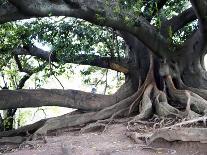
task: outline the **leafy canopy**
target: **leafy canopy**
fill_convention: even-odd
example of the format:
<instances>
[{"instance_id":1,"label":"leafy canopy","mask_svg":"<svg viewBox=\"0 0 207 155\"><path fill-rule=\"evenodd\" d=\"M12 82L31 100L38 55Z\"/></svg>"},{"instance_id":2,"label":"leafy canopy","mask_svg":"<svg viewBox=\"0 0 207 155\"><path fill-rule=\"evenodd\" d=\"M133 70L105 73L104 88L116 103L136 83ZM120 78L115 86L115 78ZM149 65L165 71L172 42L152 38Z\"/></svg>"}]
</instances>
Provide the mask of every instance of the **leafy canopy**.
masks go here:
<instances>
[{"instance_id":1,"label":"leafy canopy","mask_svg":"<svg viewBox=\"0 0 207 155\"><path fill-rule=\"evenodd\" d=\"M33 19L7 23L0 26L0 66L2 74L6 74L10 77L19 76L17 81L21 79L21 75L19 74L18 69L14 60L14 56L13 49L27 45L35 45L43 48L47 48L49 52L53 53L60 61L54 64L51 73L51 66L49 63L36 57L28 56L19 56L23 68L28 68L33 69L45 63L47 64L42 71L41 76L43 76L45 80L52 75L61 75L65 73L69 75L74 72L74 68L70 65L65 65L65 60L70 60L71 63L79 63L75 59L77 55L83 54L88 55L87 60L90 61L90 56L95 55L106 57L116 57L127 58L127 48L125 43L121 37L119 36L116 30L110 28L97 26L88 22L78 19L63 17L49 17L45 18ZM190 6L187 0L171 0L166 3L162 10L158 10L157 0L144 1L146 0L119 0L113 5L106 0L106 7L111 7L112 13L122 17L127 22L131 24L136 24L136 16L153 17L151 22L158 30L165 19L169 19L178 14ZM190 33L197 28L197 23L195 22L188 25L174 34L169 34L170 38L173 42L178 44L184 41ZM90 67L81 71L82 76L87 76L101 69L96 67ZM107 71L106 69L102 69L101 74L105 75ZM90 83L88 78L84 78L86 83ZM4 3L6 1L0 1L0 3Z\"/></svg>"}]
</instances>

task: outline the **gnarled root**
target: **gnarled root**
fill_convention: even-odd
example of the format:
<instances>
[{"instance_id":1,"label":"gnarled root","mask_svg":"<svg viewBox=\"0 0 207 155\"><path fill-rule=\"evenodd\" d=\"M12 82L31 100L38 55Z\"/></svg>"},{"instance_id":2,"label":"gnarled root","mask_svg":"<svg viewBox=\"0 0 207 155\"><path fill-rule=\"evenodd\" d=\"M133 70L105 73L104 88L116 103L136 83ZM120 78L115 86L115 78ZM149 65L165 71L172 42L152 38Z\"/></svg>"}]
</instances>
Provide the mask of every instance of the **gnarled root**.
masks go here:
<instances>
[{"instance_id":1,"label":"gnarled root","mask_svg":"<svg viewBox=\"0 0 207 155\"><path fill-rule=\"evenodd\" d=\"M198 117L200 115L201 115L205 114L207 107L207 101L198 95L189 90L180 90L176 89L173 83L171 76L167 76L166 78L166 82L169 90L169 95L172 99L174 101L178 101L181 105L181 106L185 107L186 111L187 114L189 118Z\"/></svg>"},{"instance_id":2,"label":"gnarled root","mask_svg":"<svg viewBox=\"0 0 207 155\"><path fill-rule=\"evenodd\" d=\"M140 143L140 140L144 140L146 143L148 145L157 139L161 138L166 140L169 141L174 141L178 140L185 141L196 141L204 143L207 143L207 136L206 138L207 132L207 128L202 128L194 127L192 126L196 126L201 123L207 124L206 123L206 121L207 117L205 116L203 117L196 118L189 120L185 121L169 126L157 129L150 132L143 133L133 132L128 132L127 135L129 137L135 141Z\"/></svg>"},{"instance_id":3,"label":"gnarled root","mask_svg":"<svg viewBox=\"0 0 207 155\"><path fill-rule=\"evenodd\" d=\"M136 93L131 96L121 101L116 104L106 108L97 112L91 112L82 114L74 115L65 114L65 115L50 119L39 129L34 133L36 134L45 135L49 131L67 127L71 127L85 124L97 121L97 120L101 120L109 118L118 111L122 110L127 108L135 98L137 95Z\"/></svg>"},{"instance_id":4,"label":"gnarled root","mask_svg":"<svg viewBox=\"0 0 207 155\"><path fill-rule=\"evenodd\" d=\"M50 131L59 129L67 127L72 127L76 126L83 125L100 120L111 118L112 119L116 116L122 116L126 115L129 109L128 108L132 102L136 99L138 94L137 95L137 92L131 96L115 104L97 112L89 112L78 114L67 114L53 118L42 120L30 125L25 126L16 130L1 132L0 133L0 138L4 137L15 136L19 136L19 135L23 136L27 136L31 134L34 134L35 139L38 135L45 135Z\"/></svg>"},{"instance_id":5,"label":"gnarled root","mask_svg":"<svg viewBox=\"0 0 207 155\"><path fill-rule=\"evenodd\" d=\"M170 76L168 76L165 78L167 85L167 93L158 89L154 81L153 74L150 70L146 79L142 86L132 95L122 100L115 104L105 108L99 111L91 112L75 112L67 114L53 118L42 120L31 125L26 126L13 131L1 132L0 134L0 138L4 137L19 136L27 137L31 134L35 137L39 135L46 135L48 132L63 128L76 126L80 128L82 132L88 132L96 130L100 130L104 131L108 125L114 121L116 117L128 117L135 116L128 120L130 125L140 123L144 119L148 119L155 114L162 118L170 117L183 119L184 118L190 119L200 117L198 116L206 114L207 105L207 101L198 95L193 92L189 90L180 90L176 89L174 85ZM180 134L182 138L179 140L190 140L190 138L185 138L183 134L180 130L176 131L177 127L173 127L173 132L168 128L161 129L157 129L155 124L147 135L137 133L136 137L150 137L146 139L149 142L151 142L158 137L164 138L168 140L173 140ZM169 96L172 101L180 103L179 107L171 105L168 101ZM167 134L167 133L176 135L171 139L161 134L161 130L162 132ZM193 129L186 129L186 131L192 132L195 136L197 132ZM196 140L197 141L206 140L201 138ZM154 128L156 132L152 132ZM204 133L203 128L203 130L199 129ZM166 125L164 124L162 127ZM90 124L87 126L85 125Z\"/></svg>"},{"instance_id":6,"label":"gnarled root","mask_svg":"<svg viewBox=\"0 0 207 155\"><path fill-rule=\"evenodd\" d=\"M27 139L21 136L14 136L12 137L4 137L0 138L0 144L2 144L3 142L3 144L7 143L12 144L19 144L25 141Z\"/></svg>"},{"instance_id":7,"label":"gnarled root","mask_svg":"<svg viewBox=\"0 0 207 155\"><path fill-rule=\"evenodd\" d=\"M33 124L24 126L19 128L19 129L7 131L0 132L0 138L4 137L19 136L28 136L33 133L42 126L44 125L44 124L47 120L48 119L45 119L41 120Z\"/></svg>"},{"instance_id":8,"label":"gnarled root","mask_svg":"<svg viewBox=\"0 0 207 155\"><path fill-rule=\"evenodd\" d=\"M146 139L146 143L149 144L151 143L155 140L159 138L162 138L168 141L174 141L178 140L185 141L195 141L203 143L207 143L207 136L206 138L207 132L207 128L175 128L171 129L163 128L165 129L160 129L155 132L150 136L147 138Z\"/></svg>"},{"instance_id":9,"label":"gnarled root","mask_svg":"<svg viewBox=\"0 0 207 155\"><path fill-rule=\"evenodd\" d=\"M143 95L143 97L141 103L139 105L139 114L133 118L135 119L132 120L132 122L136 122L138 120L145 119L149 118L152 114L152 104L151 97L151 93L153 89L153 84L149 84L146 89Z\"/></svg>"},{"instance_id":10,"label":"gnarled root","mask_svg":"<svg viewBox=\"0 0 207 155\"><path fill-rule=\"evenodd\" d=\"M157 115L161 117L166 117L170 115L173 115L177 117L182 117L182 113L176 108L175 108L172 106L168 104L167 98L165 93L161 91L158 92L160 93L156 96L154 104L155 106L155 110Z\"/></svg>"},{"instance_id":11,"label":"gnarled root","mask_svg":"<svg viewBox=\"0 0 207 155\"><path fill-rule=\"evenodd\" d=\"M206 114L207 105L207 101L200 96L196 94L190 90L180 90L176 89L174 85L170 76L166 76L166 80L168 91L169 96L171 100L181 104L179 107L183 107L183 110L179 108L173 106L169 104L166 94L163 92L158 90L156 86L154 86L154 101L150 105L154 106L155 113L160 117L165 118L169 116L173 116L182 119L188 119L188 120L180 123L176 123L173 125L159 128L151 127L152 129L147 132L131 132L126 134L136 142L140 142L140 139L145 140L147 144L149 144L158 138L162 138L168 141L173 141L177 140L186 141L192 141L207 142L206 133L207 135L207 129L202 126L206 126L206 117L198 117L205 114ZM203 122L204 125L201 125L200 122ZM143 113L141 111L140 115ZM185 126L184 128L180 126ZM199 126L199 128L194 126Z\"/></svg>"}]
</instances>

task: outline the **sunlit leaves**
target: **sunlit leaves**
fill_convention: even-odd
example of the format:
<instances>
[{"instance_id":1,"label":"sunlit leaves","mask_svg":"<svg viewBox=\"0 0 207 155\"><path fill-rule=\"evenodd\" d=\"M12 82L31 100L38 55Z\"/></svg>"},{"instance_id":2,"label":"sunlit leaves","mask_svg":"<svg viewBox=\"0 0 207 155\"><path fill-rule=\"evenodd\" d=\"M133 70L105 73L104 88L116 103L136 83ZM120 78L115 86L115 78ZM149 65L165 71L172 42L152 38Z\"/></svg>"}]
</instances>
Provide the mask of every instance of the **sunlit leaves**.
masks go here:
<instances>
[{"instance_id":1,"label":"sunlit leaves","mask_svg":"<svg viewBox=\"0 0 207 155\"><path fill-rule=\"evenodd\" d=\"M176 32L173 36L172 39L173 37L173 42L177 44L181 44L182 43L186 40L187 40L187 38L191 35L192 35L193 32L198 29L198 25L197 21L195 21L193 22L188 24L184 27Z\"/></svg>"},{"instance_id":2,"label":"sunlit leaves","mask_svg":"<svg viewBox=\"0 0 207 155\"><path fill-rule=\"evenodd\" d=\"M114 74L114 72L110 70L106 69L102 69L97 67L86 67L82 69L81 69L80 73L81 73L83 81L83 83L88 85L92 87L90 88L95 88L98 93L107 94L111 94L115 93L115 92L124 82L124 75L121 73Z\"/></svg>"},{"instance_id":3,"label":"sunlit leaves","mask_svg":"<svg viewBox=\"0 0 207 155\"><path fill-rule=\"evenodd\" d=\"M111 53L109 51L113 50L115 56L117 56L117 50L119 50L119 55L124 56L123 41L120 37L114 37L113 30L103 27L99 27L87 22L78 19L62 17L54 18L56 17L50 17L52 18L35 19L20 21L12 23L8 23L1 26L0 35L0 47L1 51L0 55L2 58L0 64L3 67L8 65L9 60L13 58L12 50L19 46L23 47L25 45L34 44L40 46L41 48L45 47L49 47L52 53L56 55L60 62L56 64L49 64L43 71L42 78L45 80L52 75L58 76L63 74L67 72L64 65L66 60L71 60L71 64L73 61L73 57L75 57L80 54L93 54L101 56L111 56ZM32 68L37 67L41 60L37 59L33 57L29 57L21 56L20 59L23 68ZM90 61L90 55L86 60ZM74 59L75 62L78 63L77 59ZM70 74L72 73L72 69L68 69L70 70Z\"/></svg>"},{"instance_id":4,"label":"sunlit leaves","mask_svg":"<svg viewBox=\"0 0 207 155\"><path fill-rule=\"evenodd\" d=\"M190 5L188 0L170 0L172 1L167 1L166 5L163 8L162 12L162 16L164 16L168 19L173 17L173 16L177 15L186 9L189 8Z\"/></svg>"}]
</instances>

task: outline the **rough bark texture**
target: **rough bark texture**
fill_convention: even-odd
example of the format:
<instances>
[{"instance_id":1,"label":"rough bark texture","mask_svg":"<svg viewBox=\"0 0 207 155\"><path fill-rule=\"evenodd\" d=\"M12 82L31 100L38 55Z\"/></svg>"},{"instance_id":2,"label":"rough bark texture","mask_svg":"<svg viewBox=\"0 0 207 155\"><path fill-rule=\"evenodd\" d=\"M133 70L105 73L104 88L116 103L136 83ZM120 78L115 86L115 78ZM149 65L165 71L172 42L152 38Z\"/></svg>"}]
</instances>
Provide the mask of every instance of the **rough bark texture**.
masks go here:
<instances>
[{"instance_id":1,"label":"rough bark texture","mask_svg":"<svg viewBox=\"0 0 207 155\"><path fill-rule=\"evenodd\" d=\"M72 90L46 89L37 89L31 90L4 90L0 91L1 100L0 103L0 109L17 108L33 107L50 106L59 106L71 108L84 110L87 111L96 111L112 105L127 97L128 93L130 93L127 89L125 94L121 94L117 93L113 95L105 95L89 93L81 91L76 90Z\"/></svg>"},{"instance_id":2,"label":"rough bark texture","mask_svg":"<svg viewBox=\"0 0 207 155\"><path fill-rule=\"evenodd\" d=\"M143 14L138 17L131 17L135 20L134 24L129 24L113 12L113 8L117 5L117 1L108 0L109 6L105 5L105 1L93 0L65 0L61 1L29 0L10 0L0 6L0 23L21 19L25 19L33 17L46 17L52 14L54 16L65 16L79 18L101 26L107 26L116 29L119 34L125 41L128 48L128 57L116 61L112 61L106 57L101 57L94 55L90 62L85 60L86 55L81 55L73 60L74 64L82 56L79 63L111 69L125 73L126 78L126 82L114 95L101 95L72 90L15 90L17 91L4 90L0 91L0 109L27 107L48 106L60 106L84 110L83 114L67 114L59 117L46 120L36 125L21 129L17 131L7 132L7 136L17 135L27 130L36 134L45 134L49 131L60 128L85 124L105 119L113 120L114 117L134 116L129 125L138 122L142 119L147 119L156 114L161 117L166 117L170 116L189 119L205 115L207 111L207 93L205 89L207 88L207 78L203 63L204 55L206 54L207 26L206 18L207 12L207 0L191 0L192 7L182 12L181 14L163 22L159 30L149 22L153 18ZM195 19L198 19L199 26L182 45L175 45L169 39L169 35L168 31L170 28L173 34ZM31 55L49 61L48 52L42 50L30 45L20 48L15 48L13 52L17 55ZM181 135L180 140L191 140L192 137L185 138L182 131L177 131L173 133L175 138ZM162 9L166 2L165 0L160 0L158 7L158 11ZM56 62L60 61L52 54L51 60ZM185 129L189 132L196 133L195 130ZM172 140L171 138L163 136L166 140ZM68 58L65 63L72 62ZM171 135L172 131L164 131ZM149 4L146 4L146 11Z\"/></svg>"}]
</instances>

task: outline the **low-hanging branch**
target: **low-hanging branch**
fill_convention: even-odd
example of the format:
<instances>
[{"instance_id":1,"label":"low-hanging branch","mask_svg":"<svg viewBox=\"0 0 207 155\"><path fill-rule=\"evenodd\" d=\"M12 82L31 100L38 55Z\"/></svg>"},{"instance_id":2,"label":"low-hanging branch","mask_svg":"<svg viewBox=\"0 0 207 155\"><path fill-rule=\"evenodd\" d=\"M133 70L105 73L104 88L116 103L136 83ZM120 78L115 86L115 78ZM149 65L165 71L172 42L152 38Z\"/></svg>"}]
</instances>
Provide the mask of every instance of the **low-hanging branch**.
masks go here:
<instances>
[{"instance_id":1,"label":"low-hanging branch","mask_svg":"<svg viewBox=\"0 0 207 155\"><path fill-rule=\"evenodd\" d=\"M36 68L32 69L27 69L22 67L21 61L19 59L18 55L15 54L14 57L14 59L18 68L20 72L24 72L27 74L23 76L19 82L18 86L17 84L17 89L22 89L24 86L26 81L35 73L37 73L41 71L46 67L46 63L44 63Z\"/></svg>"},{"instance_id":2,"label":"low-hanging branch","mask_svg":"<svg viewBox=\"0 0 207 155\"><path fill-rule=\"evenodd\" d=\"M13 53L17 55L28 55L35 56L44 60L54 62L58 62L71 63L85 65L95 66L103 68L111 69L116 71L125 73L125 75L128 71L127 61L124 59L113 58L113 59L110 57L102 57L97 55L87 54L80 54L71 56L63 57L61 59L53 53L51 52L46 51L34 46L28 46L24 48L19 47L19 48L14 49ZM17 64L19 64L18 62Z\"/></svg>"},{"instance_id":3,"label":"low-hanging branch","mask_svg":"<svg viewBox=\"0 0 207 155\"><path fill-rule=\"evenodd\" d=\"M108 95L94 94L92 93L75 90L71 90L49 89L36 89L32 90L32 89L27 90L21 89L23 90L0 90L0 108L1 110L5 109L14 108L38 107L45 106L58 106L71 108L78 109L87 110L91 111L92 110L94 111L102 109L106 107L114 104L121 99L115 94L116 95Z\"/></svg>"},{"instance_id":4,"label":"low-hanging branch","mask_svg":"<svg viewBox=\"0 0 207 155\"><path fill-rule=\"evenodd\" d=\"M126 67L129 70L125 76L126 81L116 93L112 95L103 95L74 90L43 89L29 90L0 90L0 109L15 108L50 106L58 106L78 109L76 112L45 120L18 130L5 133L0 133L0 138L3 136L19 136L23 131L25 137L29 133L35 135L44 135L52 131L62 128L78 126L81 128L89 123L96 123L100 125L100 121L107 121L111 122L115 117L131 117L127 127L129 131L135 126L141 127L138 123L144 119L149 119L155 122L154 126L156 129L157 119L160 119L160 124L164 124L163 117L174 120L170 123L177 123L175 118L184 119L190 119L199 117L207 114L207 91L201 89L207 89L206 76L206 71L201 67L200 62L206 48L206 42L205 35L206 25L204 17L206 16L206 0L191 0L192 7L175 17L164 23L166 30L170 27L172 28L172 33L183 27L193 20L198 18L199 22L199 26L181 46L174 45L171 38L167 38L163 32L158 30L159 22L157 29L145 19L137 14L136 18L133 10L126 10L132 6L128 3L121 4L120 1L108 0L109 5L100 0L64 0L60 1L44 0L10 0L4 4L7 8L0 8L0 18L1 23L14 20L21 19L23 15L27 17L37 17L60 16L80 18L100 26L107 26L120 32L126 44L126 51L127 61L121 60L122 67ZM55 55L55 52L49 52L39 49L34 46L25 46L13 50L16 55L32 55L47 61L66 62L94 65L103 65L107 61L108 68L112 68L109 62L115 62L114 68L120 62L115 59L102 58L96 55L91 55L89 60L88 55L74 55L75 57L70 57ZM172 5L167 3L165 9L171 9L169 15L174 14L174 2ZM9 15L16 12L20 15L19 18L14 18ZM115 6L121 6L120 12L113 12ZM174 138L181 137L183 132L177 132ZM164 135L169 135L166 139L171 141L168 137L171 136L172 129ZM187 130L191 136L197 130ZM175 9L184 9L183 5ZM145 8L146 3L139 8ZM163 6L166 1L161 0ZM22 65L17 61L20 69ZM10 13L8 8L13 8ZM196 134L190 138L196 138ZM203 129L206 134L206 127ZM155 113L157 118L153 117ZM186 29L182 30L186 33ZM129 19L124 18L129 16ZM9 17L5 18L7 14Z\"/></svg>"},{"instance_id":5,"label":"low-hanging branch","mask_svg":"<svg viewBox=\"0 0 207 155\"><path fill-rule=\"evenodd\" d=\"M193 12L193 8L192 7L184 11L178 15L173 17L170 19L163 22L161 26L161 31L163 35L168 36L169 34L169 30L170 28L172 33L178 32L177 31L185 26L189 23L197 19L197 18L194 11Z\"/></svg>"}]
</instances>

